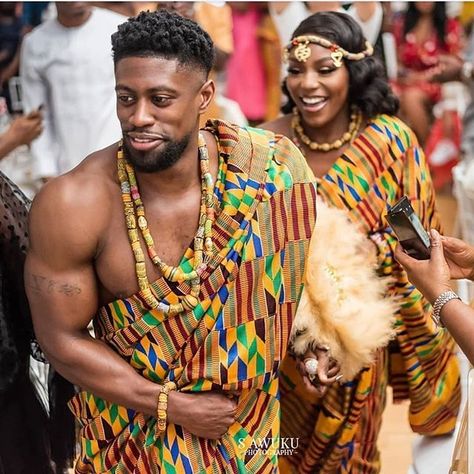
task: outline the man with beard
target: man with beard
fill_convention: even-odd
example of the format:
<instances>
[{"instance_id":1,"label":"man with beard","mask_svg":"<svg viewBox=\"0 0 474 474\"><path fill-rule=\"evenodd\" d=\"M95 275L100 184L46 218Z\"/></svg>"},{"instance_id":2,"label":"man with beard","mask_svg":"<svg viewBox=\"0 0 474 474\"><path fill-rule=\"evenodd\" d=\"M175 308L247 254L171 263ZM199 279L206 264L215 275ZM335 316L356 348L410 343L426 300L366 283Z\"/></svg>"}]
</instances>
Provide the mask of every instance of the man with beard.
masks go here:
<instances>
[{"instance_id":1,"label":"man with beard","mask_svg":"<svg viewBox=\"0 0 474 474\"><path fill-rule=\"evenodd\" d=\"M278 440L279 428L278 368L288 344L288 336L301 290L305 256L315 221L315 187L303 157L287 138L260 130L240 128L221 121L211 121L199 132L199 116L205 112L214 94L214 83L207 78L215 57L211 39L197 24L171 12L143 13L121 25L112 38L118 114L124 140L92 154L72 171L48 183L36 197L30 215L30 250L26 262L25 280L37 337L47 356L60 373L83 389L69 403L81 426L81 451L75 472L274 472L278 463L275 449L247 450L260 440ZM91 337L86 327L92 319L96 337Z\"/></svg>"}]
</instances>

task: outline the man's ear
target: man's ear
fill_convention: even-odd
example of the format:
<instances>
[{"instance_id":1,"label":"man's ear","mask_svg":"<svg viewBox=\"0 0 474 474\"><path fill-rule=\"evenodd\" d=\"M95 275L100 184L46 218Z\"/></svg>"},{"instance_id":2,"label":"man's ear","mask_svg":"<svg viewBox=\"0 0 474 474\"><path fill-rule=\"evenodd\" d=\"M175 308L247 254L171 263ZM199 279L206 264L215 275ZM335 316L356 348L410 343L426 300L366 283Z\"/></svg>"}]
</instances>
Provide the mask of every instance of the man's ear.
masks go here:
<instances>
[{"instance_id":1,"label":"man's ear","mask_svg":"<svg viewBox=\"0 0 474 474\"><path fill-rule=\"evenodd\" d=\"M202 115L208 108L215 94L215 85L214 80L210 79L205 82L201 88L200 93L199 92L200 97L199 114Z\"/></svg>"}]
</instances>

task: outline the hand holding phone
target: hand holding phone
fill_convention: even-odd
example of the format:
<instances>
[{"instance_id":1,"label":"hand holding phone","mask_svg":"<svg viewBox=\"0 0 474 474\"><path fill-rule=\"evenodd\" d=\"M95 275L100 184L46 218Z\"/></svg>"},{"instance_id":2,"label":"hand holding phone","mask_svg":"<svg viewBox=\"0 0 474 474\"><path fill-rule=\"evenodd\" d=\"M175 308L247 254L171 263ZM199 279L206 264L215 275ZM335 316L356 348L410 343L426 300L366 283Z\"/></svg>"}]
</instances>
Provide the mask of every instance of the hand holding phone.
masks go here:
<instances>
[{"instance_id":1,"label":"hand holding phone","mask_svg":"<svg viewBox=\"0 0 474 474\"><path fill-rule=\"evenodd\" d=\"M429 235L423 226L419 218L415 213L407 196L403 196L390 210L386 216L389 223L404 250L411 256L419 260L426 260L430 258L430 239Z\"/></svg>"}]
</instances>

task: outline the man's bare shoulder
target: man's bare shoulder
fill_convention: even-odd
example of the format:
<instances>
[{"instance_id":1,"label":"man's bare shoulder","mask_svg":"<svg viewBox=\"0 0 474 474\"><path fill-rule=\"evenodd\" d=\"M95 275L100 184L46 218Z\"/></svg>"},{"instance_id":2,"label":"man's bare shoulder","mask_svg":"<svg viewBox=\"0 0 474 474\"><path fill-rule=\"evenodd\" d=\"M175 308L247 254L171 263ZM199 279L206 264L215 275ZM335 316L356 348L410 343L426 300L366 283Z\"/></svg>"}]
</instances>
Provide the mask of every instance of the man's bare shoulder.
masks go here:
<instances>
[{"instance_id":1,"label":"man's bare shoulder","mask_svg":"<svg viewBox=\"0 0 474 474\"><path fill-rule=\"evenodd\" d=\"M92 243L106 227L111 213L111 207L115 197L120 197L116 168L116 144L90 155L73 170L46 183L34 199L30 213L30 233L33 245L46 239L50 236L52 243L57 238L63 237L72 244L81 245L85 243L84 239L89 239L87 243Z\"/></svg>"},{"instance_id":2,"label":"man's bare shoulder","mask_svg":"<svg viewBox=\"0 0 474 474\"><path fill-rule=\"evenodd\" d=\"M266 122L259 125L258 128L260 128L274 132L276 134L287 136L291 135L291 115L285 115L271 121Z\"/></svg>"}]
</instances>

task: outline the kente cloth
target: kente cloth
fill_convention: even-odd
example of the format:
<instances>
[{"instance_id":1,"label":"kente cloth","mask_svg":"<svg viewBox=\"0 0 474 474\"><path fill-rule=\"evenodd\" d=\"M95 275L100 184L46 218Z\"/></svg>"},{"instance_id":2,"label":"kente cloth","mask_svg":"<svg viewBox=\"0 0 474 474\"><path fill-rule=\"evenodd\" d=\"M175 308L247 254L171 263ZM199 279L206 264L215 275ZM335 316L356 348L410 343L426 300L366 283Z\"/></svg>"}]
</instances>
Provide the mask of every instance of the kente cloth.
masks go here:
<instances>
[{"instance_id":1,"label":"kente cloth","mask_svg":"<svg viewBox=\"0 0 474 474\"><path fill-rule=\"evenodd\" d=\"M181 392L201 392L213 390L240 390L236 421L219 441L198 438L181 426L169 424L164 435L157 435L156 418L116 405L84 391L71 400L70 406L80 422L81 453L75 472L117 473L277 473L277 449L280 411L278 369L287 347L289 333L301 291L305 258L316 216L316 189L313 175L302 155L289 139L262 130L232 126L220 121L209 121L206 128L218 139L219 167L214 194L214 204L217 214L212 236L216 251L202 277L200 301L194 310L172 316L148 307L140 293L114 301L101 308L95 318L96 336L109 345L141 375L159 384L167 378L175 382ZM173 284L160 278L151 285L158 299L173 303L177 302L177 295L189 293L189 283ZM179 266L185 272L192 270L193 250L188 248Z\"/></svg>"},{"instance_id":2,"label":"kente cloth","mask_svg":"<svg viewBox=\"0 0 474 474\"><path fill-rule=\"evenodd\" d=\"M424 155L413 133L403 122L391 116L381 115L374 119L335 162L318 184L318 198L331 205L348 211L350 218L360 226L377 246L379 271L381 276L390 278L389 293L398 298L401 303L396 315L396 340L377 354L376 362L364 370L352 382L332 385L322 399L313 399L296 383L298 379L292 359L286 357L281 368L282 437L299 437L299 449L290 457L281 457L280 472L373 474L380 471L380 456L376 445L386 399L387 384L392 384L394 401L410 398L409 421L414 431L426 435L449 433L454 429L460 398L459 370L452 340L446 332L437 328L431 320L429 304L409 282L406 274L392 257L397 241L385 219L388 209L406 194L425 229L441 227L435 207L435 197Z\"/></svg>"}]
</instances>

